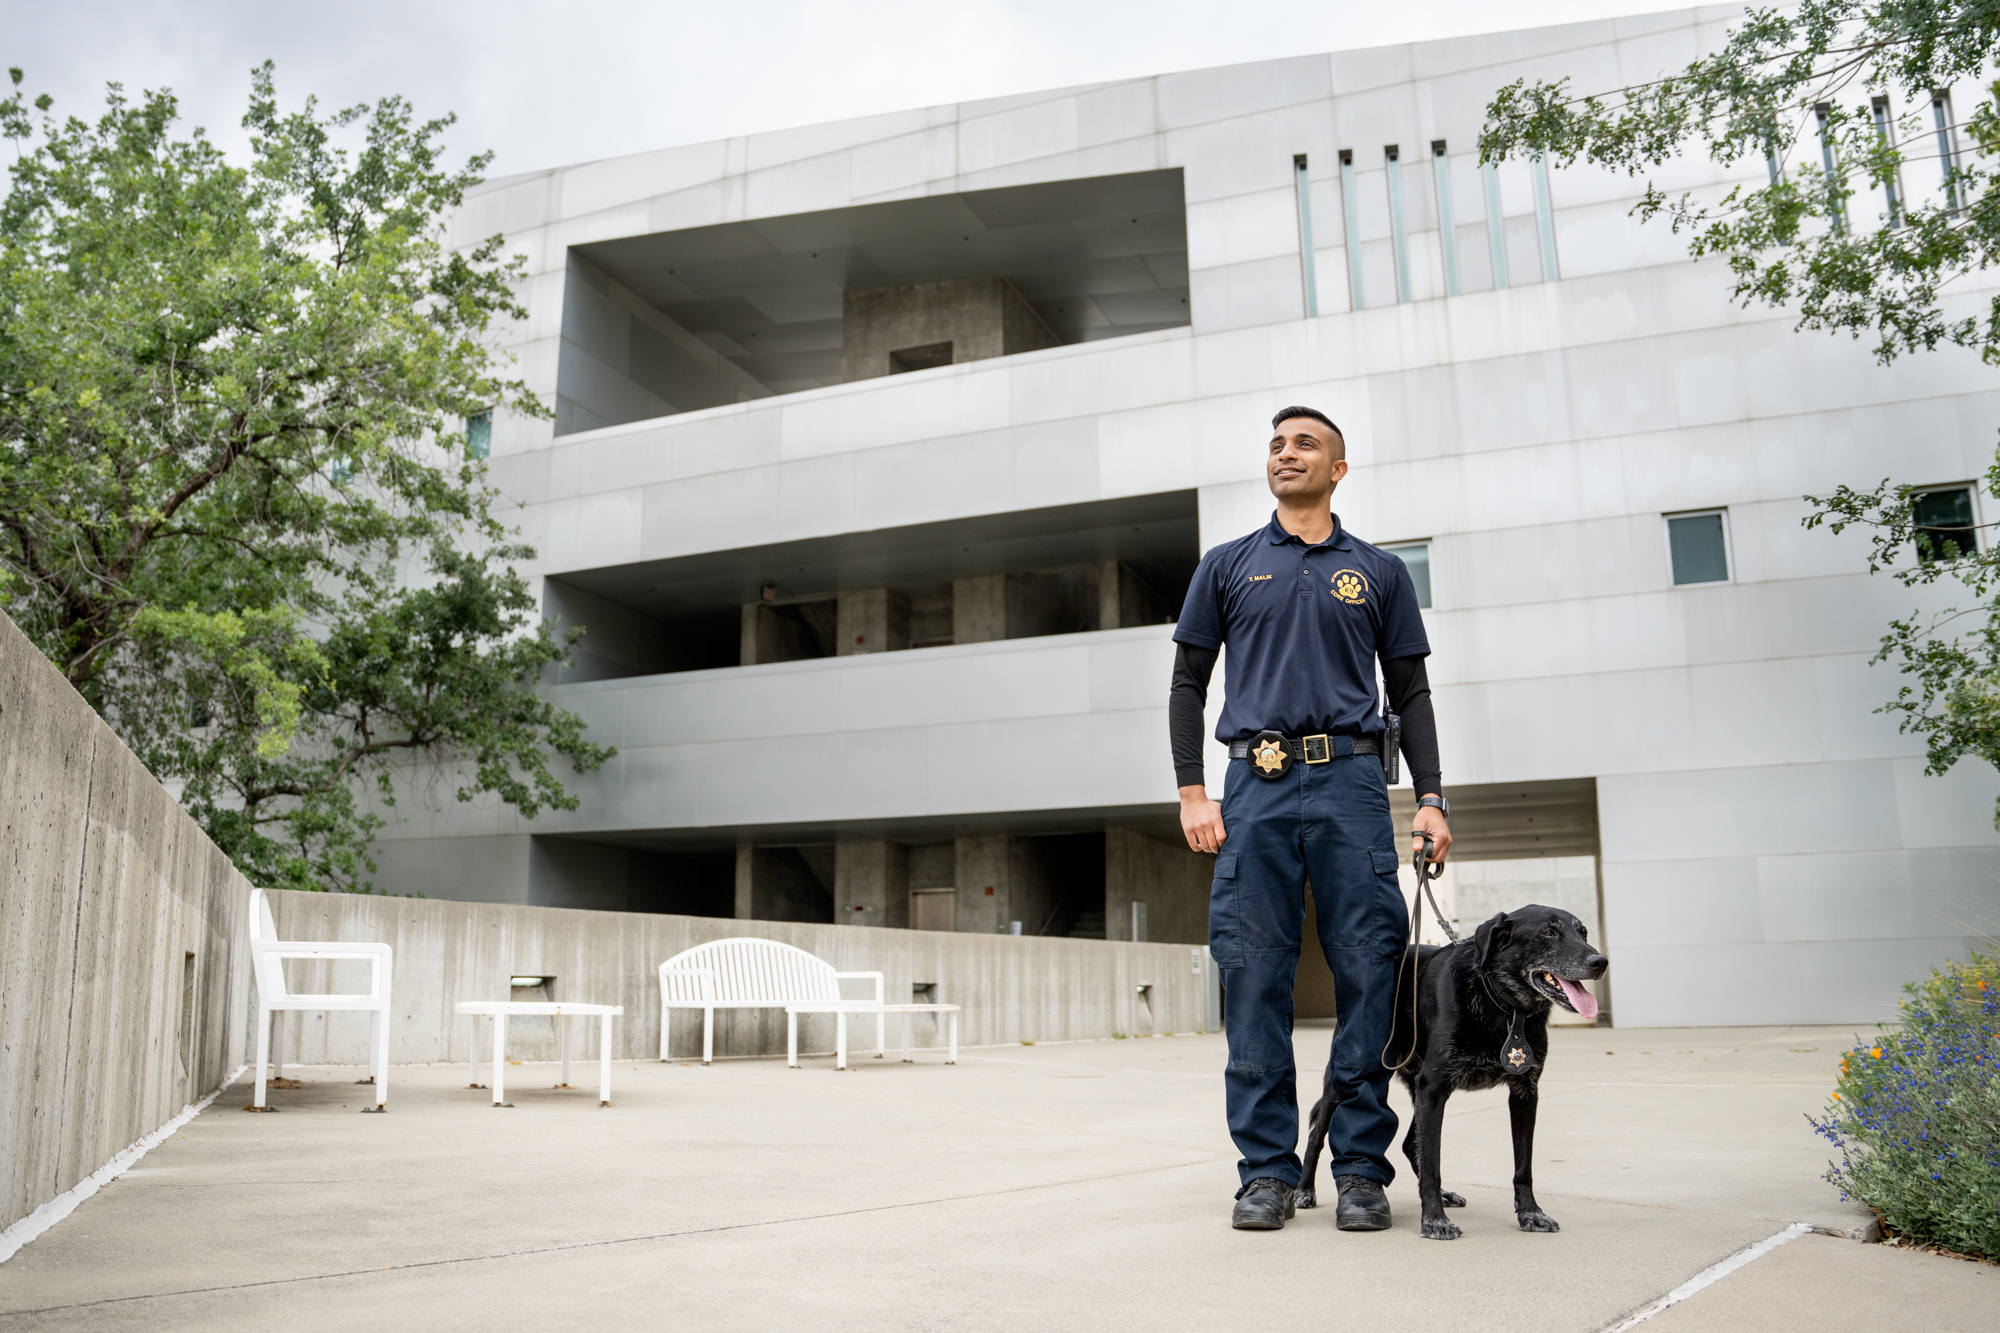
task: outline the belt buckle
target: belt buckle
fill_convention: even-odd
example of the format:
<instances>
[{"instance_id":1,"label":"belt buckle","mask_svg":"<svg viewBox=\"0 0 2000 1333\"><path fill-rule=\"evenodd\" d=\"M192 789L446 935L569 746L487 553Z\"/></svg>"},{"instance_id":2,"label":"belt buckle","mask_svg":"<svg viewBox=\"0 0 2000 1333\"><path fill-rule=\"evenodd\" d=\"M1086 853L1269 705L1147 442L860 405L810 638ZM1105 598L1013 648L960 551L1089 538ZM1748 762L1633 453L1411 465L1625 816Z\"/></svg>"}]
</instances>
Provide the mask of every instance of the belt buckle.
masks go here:
<instances>
[{"instance_id":1,"label":"belt buckle","mask_svg":"<svg viewBox=\"0 0 2000 1333\"><path fill-rule=\"evenodd\" d=\"M1303 761L1309 765L1325 764L1333 757L1330 736L1326 734L1317 734L1302 737ZM1317 758L1315 748L1317 744Z\"/></svg>"}]
</instances>

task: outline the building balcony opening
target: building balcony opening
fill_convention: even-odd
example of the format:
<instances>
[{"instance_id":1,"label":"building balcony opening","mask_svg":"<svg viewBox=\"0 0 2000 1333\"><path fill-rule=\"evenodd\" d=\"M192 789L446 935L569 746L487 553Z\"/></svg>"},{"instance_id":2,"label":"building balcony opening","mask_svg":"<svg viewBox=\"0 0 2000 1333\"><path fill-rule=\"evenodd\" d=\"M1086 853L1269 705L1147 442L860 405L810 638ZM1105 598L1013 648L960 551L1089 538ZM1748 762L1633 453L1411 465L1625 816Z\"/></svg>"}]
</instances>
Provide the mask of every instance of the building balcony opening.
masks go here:
<instances>
[{"instance_id":1,"label":"building balcony opening","mask_svg":"<svg viewBox=\"0 0 2000 1333\"><path fill-rule=\"evenodd\" d=\"M889 352L889 374L897 374L936 368L952 363L953 343L949 340Z\"/></svg>"},{"instance_id":2,"label":"building balcony opening","mask_svg":"<svg viewBox=\"0 0 2000 1333\"><path fill-rule=\"evenodd\" d=\"M545 580L544 614L565 630L579 626L586 632L569 665L549 672L553 684L1137 627L1174 621L1200 555L1196 492L1184 491L993 515L552 575Z\"/></svg>"},{"instance_id":3,"label":"building balcony opening","mask_svg":"<svg viewBox=\"0 0 2000 1333\"><path fill-rule=\"evenodd\" d=\"M813 388L1179 326L1190 322L1187 235L1182 172L1178 168L934 196L631 237L573 247L568 251L554 433L561 435Z\"/></svg>"}]
</instances>

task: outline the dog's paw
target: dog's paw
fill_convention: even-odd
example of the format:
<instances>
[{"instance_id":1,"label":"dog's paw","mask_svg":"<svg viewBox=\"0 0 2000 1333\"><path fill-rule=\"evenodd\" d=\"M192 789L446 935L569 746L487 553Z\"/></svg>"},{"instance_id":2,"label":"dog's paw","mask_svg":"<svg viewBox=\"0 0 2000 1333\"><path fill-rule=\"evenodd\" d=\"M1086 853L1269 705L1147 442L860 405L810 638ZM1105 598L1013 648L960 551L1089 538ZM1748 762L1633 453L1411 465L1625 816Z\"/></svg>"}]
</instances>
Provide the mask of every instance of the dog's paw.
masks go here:
<instances>
[{"instance_id":1,"label":"dog's paw","mask_svg":"<svg viewBox=\"0 0 2000 1333\"><path fill-rule=\"evenodd\" d=\"M1461 1228L1447 1219L1440 1217L1435 1219L1424 1218L1421 1224L1421 1234L1425 1239L1452 1240L1459 1238L1462 1233Z\"/></svg>"},{"instance_id":2,"label":"dog's paw","mask_svg":"<svg viewBox=\"0 0 2000 1333\"><path fill-rule=\"evenodd\" d=\"M1554 1219L1539 1211L1530 1211L1517 1214L1520 1229L1524 1231L1548 1233L1559 1232L1559 1225Z\"/></svg>"},{"instance_id":3,"label":"dog's paw","mask_svg":"<svg viewBox=\"0 0 2000 1333\"><path fill-rule=\"evenodd\" d=\"M1451 1191L1442 1191L1440 1196L1442 1205L1447 1208L1461 1208L1466 1206L1466 1200L1462 1195Z\"/></svg>"},{"instance_id":4,"label":"dog's paw","mask_svg":"<svg viewBox=\"0 0 2000 1333\"><path fill-rule=\"evenodd\" d=\"M1299 1209L1308 1209L1315 1208L1317 1204L1316 1191L1311 1187L1302 1187L1295 1194L1295 1206Z\"/></svg>"}]
</instances>

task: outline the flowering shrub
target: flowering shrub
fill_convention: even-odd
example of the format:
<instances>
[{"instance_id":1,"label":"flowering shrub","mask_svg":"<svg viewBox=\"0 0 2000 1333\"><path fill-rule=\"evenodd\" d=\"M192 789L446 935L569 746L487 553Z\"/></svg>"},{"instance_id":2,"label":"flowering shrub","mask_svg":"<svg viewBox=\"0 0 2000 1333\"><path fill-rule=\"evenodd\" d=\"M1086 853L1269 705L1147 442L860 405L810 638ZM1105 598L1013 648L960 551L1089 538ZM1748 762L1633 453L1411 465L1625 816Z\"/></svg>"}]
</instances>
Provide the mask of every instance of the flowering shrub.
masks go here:
<instances>
[{"instance_id":1,"label":"flowering shrub","mask_svg":"<svg viewBox=\"0 0 2000 1333\"><path fill-rule=\"evenodd\" d=\"M1812 1123L1842 1154L1825 1175L1843 1194L1876 1210L1887 1227L1915 1241L2000 1261L2000 1028L2000 958L1975 954L1967 964L1947 964L1924 982L1907 985L1896 1031L1885 1026L1878 1036L1846 1053L1828 1114Z\"/></svg>"}]
</instances>

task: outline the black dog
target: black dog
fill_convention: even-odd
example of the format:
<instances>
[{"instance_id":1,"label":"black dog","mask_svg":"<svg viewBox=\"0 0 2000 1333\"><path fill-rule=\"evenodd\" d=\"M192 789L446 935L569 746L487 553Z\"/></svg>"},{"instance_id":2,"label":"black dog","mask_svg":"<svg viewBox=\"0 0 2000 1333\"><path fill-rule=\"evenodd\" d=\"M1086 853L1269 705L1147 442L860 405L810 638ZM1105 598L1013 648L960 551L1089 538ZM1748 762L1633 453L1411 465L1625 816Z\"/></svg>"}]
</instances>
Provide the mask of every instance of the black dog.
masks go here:
<instances>
[{"instance_id":1,"label":"black dog","mask_svg":"<svg viewBox=\"0 0 2000 1333\"><path fill-rule=\"evenodd\" d=\"M1448 946L1422 946L1415 950L1416 1041L1410 1044L1411 1003L1409 953L1401 969L1388 1059L1412 1094L1416 1109L1402 1148L1418 1178L1422 1209L1421 1235L1434 1239L1456 1239L1461 1233L1443 1209L1464 1206L1464 1197L1441 1189L1439 1161L1443 1111L1451 1092L1508 1084L1515 1163L1515 1208L1521 1230L1550 1232L1559 1225L1539 1209L1532 1190L1532 1149L1540 1073L1548 1052L1547 1019L1553 1004L1591 1018L1598 1011L1595 999L1576 982L1603 977L1609 961L1589 943L1583 922L1567 911L1533 904L1483 922L1470 939ZM1312 1113L1298 1208L1316 1206L1315 1174L1336 1100L1329 1082Z\"/></svg>"}]
</instances>

